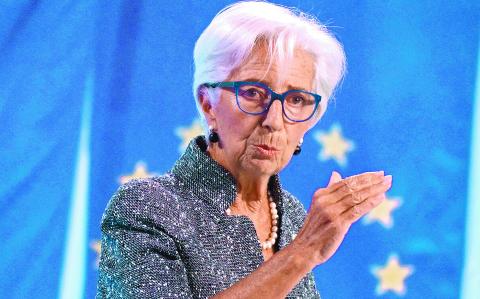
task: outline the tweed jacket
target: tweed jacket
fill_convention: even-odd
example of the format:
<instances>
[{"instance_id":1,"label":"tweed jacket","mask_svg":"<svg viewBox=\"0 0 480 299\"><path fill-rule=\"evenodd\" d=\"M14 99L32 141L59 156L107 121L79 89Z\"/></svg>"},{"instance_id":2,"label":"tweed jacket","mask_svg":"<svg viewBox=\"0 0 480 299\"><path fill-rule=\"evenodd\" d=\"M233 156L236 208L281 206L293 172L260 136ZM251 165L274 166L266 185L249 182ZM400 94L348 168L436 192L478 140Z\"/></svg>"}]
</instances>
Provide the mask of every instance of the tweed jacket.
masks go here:
<instances>
[{"instance_id":1,"label":"tweed jacket","mask_svg":"<svg viewBox=\"0 0 480 299\"><path fill-rule=\"evenodd\" d=\"M225 211L236 198L236 185L233 176L206 154L206 142L202 135L191 142L185 152L167 174L146 179L134 180L120 187L111 199L102 218L102 247L97 290L97 298L208 298L227 288L259 267L264 260L261 247L253 222L247 216L227 215ZM291 242L303 224L306 213L301 203L280 186L278 175L273 175L269 183L269 190L277 206L279 219L276 249L280 250ZM308 273L289 294L286 298L319 298L312 273Z\"/></svg>"}]
</instances>

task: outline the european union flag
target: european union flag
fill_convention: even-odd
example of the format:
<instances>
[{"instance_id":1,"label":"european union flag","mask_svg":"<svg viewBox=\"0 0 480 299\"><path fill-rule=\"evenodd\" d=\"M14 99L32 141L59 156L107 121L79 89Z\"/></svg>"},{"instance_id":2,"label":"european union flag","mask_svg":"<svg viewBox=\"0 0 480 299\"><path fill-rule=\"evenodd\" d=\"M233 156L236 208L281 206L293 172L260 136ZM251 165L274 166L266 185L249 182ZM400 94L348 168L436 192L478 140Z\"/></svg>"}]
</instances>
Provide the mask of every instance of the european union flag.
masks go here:
<instances>
[{"instance_id":1,"label":"european union flag","mask_svg":"<svg viewBox=\"0 0 480 299\"><path fill-rule=\"evenodd\" d=\"M234 1L201 2L197 1L118 1L102 2L84 0L80 1L4 1L0 3L0 234L0 298L93 298L96 291L101 216L110 197L119 185L131 179L164 173L169 170L190 139L202 133L192 94L192 53L195 41L217 12ZM336 170L345 177L365 171L382 170L393 175L393 187L387 194L387 200L353 225L337 253L327 262L314 269L317 286L323 298L479 298L480 290L480 5L474 1L420 1L410 3L377 1L360 2L286 1L277 3L300 8L326 22L344 45L348 62L348 74L325 116L306 136L302 151L281 174L283 186L299 198L308 210L313 191L326 185L332 170Z\"/></svg>"}]
</instances>

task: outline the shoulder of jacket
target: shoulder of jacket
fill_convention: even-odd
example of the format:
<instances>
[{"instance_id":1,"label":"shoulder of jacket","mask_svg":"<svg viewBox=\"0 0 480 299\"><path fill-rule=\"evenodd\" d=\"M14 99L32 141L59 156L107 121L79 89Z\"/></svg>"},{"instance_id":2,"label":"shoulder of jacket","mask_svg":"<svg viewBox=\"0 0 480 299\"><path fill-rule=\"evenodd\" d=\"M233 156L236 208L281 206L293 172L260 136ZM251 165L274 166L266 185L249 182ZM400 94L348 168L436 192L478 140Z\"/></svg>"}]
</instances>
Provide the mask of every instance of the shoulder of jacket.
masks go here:
<instances>
[{"instance_id":1,"label":"shoulder of jacket","mask_svg":"<svg viewBox=\"0 0 480 299\"><path fill-rule=\"evenodd\" d=\"M296 210L300 210L304 212L302 213L306 213L306 212L305 208L302 202L295 196L286 190L282 189L282 192L285 205Z\"/></svg>"},{"instance_id":2,"label":"shoulder of jacket","mask_svg":"<svg viewBox=\"0 0 480 299\"><path fill-rule=\"evenodd\" d=\"M124 184L119 187L110 200L109 206L113 204L119 204L134 205L141 202L143 204L153 204L160 199L165 200L174 200L178 198L174 196L176 180L174 176L169 174L164 175L138 179L133 179Z\"/></svg>"},{"instance_id":3,"label":"shoulder of jacket","mask_svg":"<svg viewBox=\"0 0 480 299\"><path fill-rule=\"evenodd\" d=\"M286 190L282 189L284 209L286 210L291 217L293 221L295 221L297 225L302 225L303 223L307 213L305 207L301 201L296 197L290 193Z\"/></svg>"},{"instance_id":4,"label":"shoulder of jacket","mask_svg":"<svg viewBox=\"0 0 480 299\"><path fill-rule=\"evenodd\" d=\"M109 221L116 221L123 225L132 225L140 221L142 222L156 224L167 224L173 221L177 217L180 212L182 207L181 198L178 194L177 181L173 175L167 173L165 175L148 178L134 179L119 187L110 200L102 218L102 223Z\"/></svg>"}]
</instances>

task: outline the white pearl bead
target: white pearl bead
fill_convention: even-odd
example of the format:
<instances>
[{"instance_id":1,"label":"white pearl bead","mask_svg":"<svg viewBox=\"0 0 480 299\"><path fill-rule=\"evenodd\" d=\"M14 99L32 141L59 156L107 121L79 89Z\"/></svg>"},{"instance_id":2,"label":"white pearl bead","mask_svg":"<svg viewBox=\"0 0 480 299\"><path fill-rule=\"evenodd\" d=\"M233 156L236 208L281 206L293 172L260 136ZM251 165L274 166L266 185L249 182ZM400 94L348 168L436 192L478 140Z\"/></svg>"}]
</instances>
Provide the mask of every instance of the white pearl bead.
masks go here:
<instances>
[{"instance_id":1,"label":"white pearl bead","mask_svg":"<svg viewBox=\"0 0 480 299\"><path fill-rule=\"evenodd\" d=\"M230 208L227 208L226 213L227 215L231 215L231 211Z\"/></svg>"},{"instance_id":2,"label":"white pearl bead","mask_svg":"<svg viewBox=\"0 0 480 299\"><path fill-rule=\"evenodd\" d=\"M263 249L267 249L272 248L272 247L276 242L278 235L277 233L278 229L277 225L279 216L278 215L278 211L271 195L268 191L268 196L269 204L272 220L272 226L269 239L262 243L261 244L261 245Z\"/></svg>"}]
</instances>

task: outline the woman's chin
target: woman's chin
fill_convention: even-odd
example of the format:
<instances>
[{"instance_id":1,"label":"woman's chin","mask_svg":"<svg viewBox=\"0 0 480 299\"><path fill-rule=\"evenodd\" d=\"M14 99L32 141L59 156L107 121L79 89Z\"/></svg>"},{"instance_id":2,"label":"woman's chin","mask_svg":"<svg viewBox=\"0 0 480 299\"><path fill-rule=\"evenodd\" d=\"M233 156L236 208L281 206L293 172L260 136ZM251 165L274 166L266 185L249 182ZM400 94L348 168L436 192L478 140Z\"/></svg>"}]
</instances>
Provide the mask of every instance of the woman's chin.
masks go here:
<instances>
[{"instance_id":1,"label":"woman's chin","mask_svg":"<svg viewBox=\"0 0 480 299\"><path fill-rule=\"evenodd\" d=\"M278 150L274 151L265 151L254 146L250 147L240 161L241 161L241 167L244 171L248 172L249 176L255 177L264 176L270 176L276 174L280 171L282 167L281 163L282 159L282 151Z\"/></svg>"},{"instance_id":2,"label":"woman's chin","mask_svg":"<svg viewBox=\"0 0 480 299\"><path fill-rule=\"evenodd\" d=\"M251 160L250 160L247 167L245 167L249 173L250 172L253 176L270 176L275 174L278 173L279 169L278 163L276 159L255 158L255 157Z\"/></svg>"}]
</instances>

